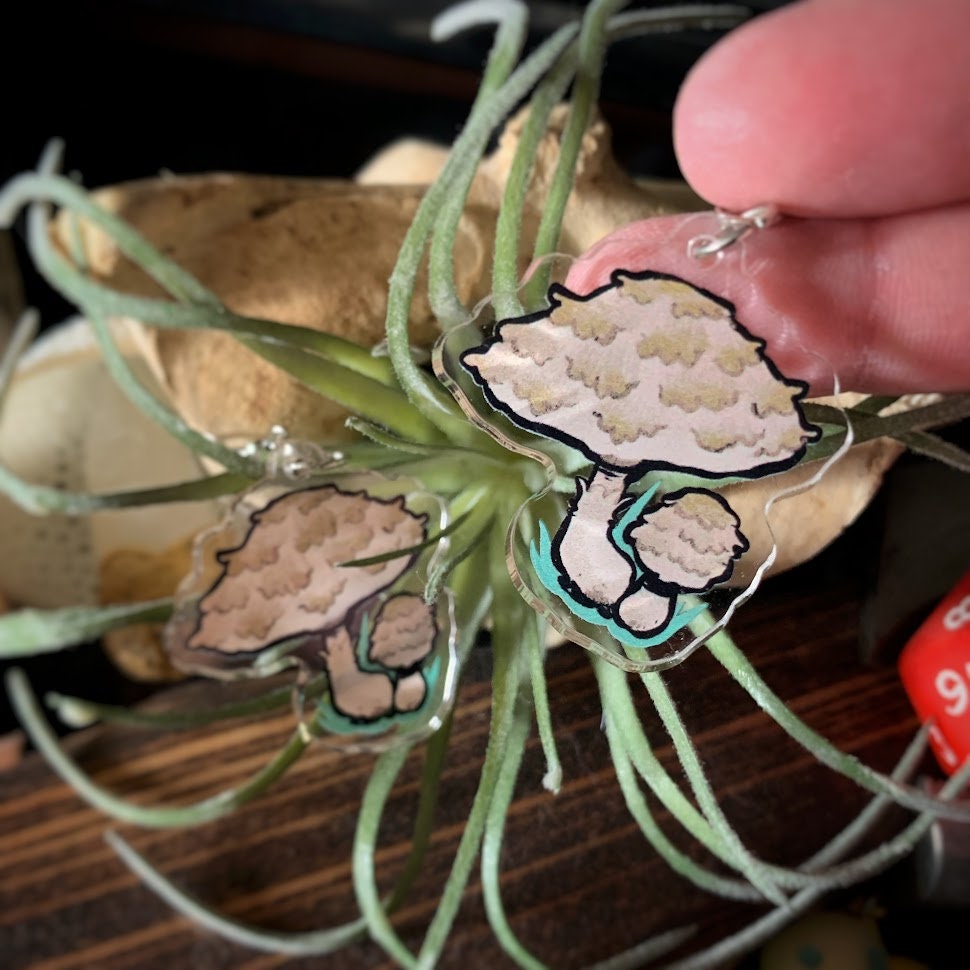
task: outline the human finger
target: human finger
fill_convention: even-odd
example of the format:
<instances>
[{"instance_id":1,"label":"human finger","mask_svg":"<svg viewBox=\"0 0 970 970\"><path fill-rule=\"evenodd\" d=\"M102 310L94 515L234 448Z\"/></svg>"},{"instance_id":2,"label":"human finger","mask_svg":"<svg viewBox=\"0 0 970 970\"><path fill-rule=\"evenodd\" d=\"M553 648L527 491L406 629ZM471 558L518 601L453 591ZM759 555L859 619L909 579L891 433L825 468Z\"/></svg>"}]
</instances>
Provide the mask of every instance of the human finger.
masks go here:
<instances>
[{"instance_id":1,"label":"human finger","mask_svg":"<svg viewBox=\"0 0 970 970\"><path fill-rule=\"evenodd\" d=\"M613 269L650 270L675 275L733 302L739 322L767 342L767 353L786 375L809 382L813 395L829 394L834 387L871 393L944 392L970 390L970 339L964 290L970 261L970 202L963 205L880 219L858 220L787 220L748 236L716 261L695 259L687 254L683 229L698 217L664 217L633 223L605 238L575 262L566 278L566 287L582 295L608 282Z\"/></svg>"},{"instance_id":2,"label":"human finger","mask_svg":"<svg viewBox=\"0 0 970 970\"><path fill-rule=\"evenodd\" d=\"M970 198L970 58L966 44L970 31L970 3L962 0L806 0L758 18L727 35L704 56L685 79L674 112L675 147L684 176L697 192L713 204L736 211L769 201L788 213L826 217L888 215Z\"/></svg>"}]
</instances>

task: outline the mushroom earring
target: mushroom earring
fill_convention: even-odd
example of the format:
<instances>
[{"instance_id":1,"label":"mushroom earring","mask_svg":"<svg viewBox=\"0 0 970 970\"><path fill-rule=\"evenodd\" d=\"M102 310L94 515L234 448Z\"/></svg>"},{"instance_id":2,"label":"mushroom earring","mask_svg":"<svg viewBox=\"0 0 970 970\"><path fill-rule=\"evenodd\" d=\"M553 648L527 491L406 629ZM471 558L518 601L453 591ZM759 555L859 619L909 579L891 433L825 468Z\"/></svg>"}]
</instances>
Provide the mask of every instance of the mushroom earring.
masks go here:
<instances>
[{"instance_id":1,"label":"mushroom earring","mask_svg":"<svg viewBox=\"0 0 970 970\"><path fill-rule=\"evenodd\" d=\"M603 628L626 649L656 646L690 623L703 608L694 599L729 580L736 562L748 547L739 516L707 482L761 478L793 467L821 432L806 421L801 406L807 385L783 376L766 353L766 344L743 328L731 303L681 278L662 273L615 270L608 284L582 297L559 285L551 286L545 311L499 322L487 339L462 351L457 361L489 405L516 426L573 453L588 469L573 476L574 491L558 526L541 518L527 557L538 586L555 597L582 624ZM668 478L680 486L665 491Z\"/></svg>"},{"instance_id":2,"label":"mushroom earring","mask_svg":"<svg viewBox=\"0 0 970 970\"><path fill-rule=\"evenodd\" d=\"M292 666L301 672L304 686L312 684L325 694L308 729L355 749L380 749L402 734L412 737L435 728L452 700L455 637L447 589L432 603L425 597L427 572L441 544L444 513L439 501L408 479L389 478L373 473L335 473L326 468L309 469L295 479L277 478L243 493L220 524L197 539L193 572L179 588L177 609L166 628L165 641L172 663L184 670L222 678L264 676Z\"/></svg>"}]
</instances>

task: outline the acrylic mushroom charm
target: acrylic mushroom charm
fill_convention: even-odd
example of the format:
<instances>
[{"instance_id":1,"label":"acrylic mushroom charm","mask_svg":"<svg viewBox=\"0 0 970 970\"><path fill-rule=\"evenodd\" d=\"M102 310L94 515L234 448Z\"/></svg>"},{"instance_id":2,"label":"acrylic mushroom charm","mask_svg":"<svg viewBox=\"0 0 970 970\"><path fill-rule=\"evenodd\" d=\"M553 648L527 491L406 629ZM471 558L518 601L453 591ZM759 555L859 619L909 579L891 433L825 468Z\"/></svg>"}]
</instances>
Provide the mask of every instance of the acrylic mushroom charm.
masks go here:
<instances>
[{"instance_id":1,"label":"acrylic mushroom charm","mask_svg":"<svg viewBox=\"0 0 970 970\"><path fill-rule=\"evenodd\" d=\"M261 507L243 512L243 538L227 548L224 536L202 544L219 569L189 582L196 593L181 618L169 626L168 646L175 662L185 668L215 675L274 668L273 659L327 674L333 710L355 725L418 710L428 695L426 662L434 649L438 632L435 609L415 593L396 589L400 579L412 568L427 537L428 515L408 509L403 495L381 498L329 484L283 492Z\"/></svg>"},{"instance_id":2,"label":"acrylic mushroom charm","mask_svg":"<svg viewBox=\"0 0 970 970\"><path fill-rule=\"evenodd\" d=\"M652 273L617 271L609 284L582 298L557 285L550 289L550 307L540 313L499 323L491 340L462 354L461 364L481 387L489 403L520 427L577 449L594 464L589 476L576 479L576 494L552 540L543 528L531 559L539 580L582 619L602 625L627 645L652 646L686 623L687 613L676 613L679 592L704 593L730 577L734 563L747 548L738 517L717 493L701 488L682 489L651 505L656 489L637 496L632 486L648 472L674 470L710 480L730 477L757 478L785 470L796 463L819 431L805 421L800 404L807 388L783 377L765 354L765 344L738 324L731 304L678 278Z\"/></svg>"}]
</instances>

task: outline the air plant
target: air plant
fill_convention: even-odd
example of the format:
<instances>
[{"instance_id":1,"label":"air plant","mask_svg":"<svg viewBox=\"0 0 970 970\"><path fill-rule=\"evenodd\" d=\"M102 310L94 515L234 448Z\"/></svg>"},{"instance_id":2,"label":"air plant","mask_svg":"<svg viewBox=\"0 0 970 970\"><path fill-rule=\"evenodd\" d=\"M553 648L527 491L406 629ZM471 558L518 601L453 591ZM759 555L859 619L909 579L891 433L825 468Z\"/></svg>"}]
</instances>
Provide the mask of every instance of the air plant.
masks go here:
<instances>
[{"instance_id":1,"label":"air plant","mask_svg":"<svg viewBox=\"0 0 970 970\"><path fill-rule=\"evenodd\" d=\"M111 842L124 860L175 906L235 940L270 951L323 955L368 935L403 967L430 967L439 959L483 841L483 885L489 918L500 944L520 967L543 965L516 940L505 916L496 874L506 810L534 719L548 768L542 783L555 793L561 777L543 667L548 610L534 611L509 573L507 551L539 540L542 525L599 502L597 517L621 527L607 536L625 582L603 594L611 604L639 594L635 571L655 577L643 625L653 632L669 620L673 606L656 593L667 582L700 594L726 577L746 542L737 531L745 525L718 494L718 481L680 483L664 494L638 486L629 472L644 465L598 446L577 465L554 444L505 429L493 437L463 411L451 393L446 336L435 376L415 355L409 322L421 261L430 249L428 300L445 335L464 333L462 351L481 344L490 321L477 321L455 285L455 240L470 184L492 133L526 96L531 101L496 220L490 291L496 320L542 312L546 256L557 250L583 136L593 112L607 42L640 32L684 26L731 27L745 12L719 5L621 13L621 0L599 0L519 62L526 32L526 5L499 1L461 4L436 23L440 38L482 21L499 24L478 97L439 177L416 206L387 288L384 344L377 350L320 331L242 315L56 171L57 147L46 153L37 173L21 175L0 192L0 222L7 224L27 204L29 245L39 269L90 320L111 376L147 415L219 471L192 482L97 495L32 484L0 467L0 490L30 514L80 515L149 504L236 496L224 524L198 541L195 567L176 597L125 605L21 610L0 619L0 656L8 659L62 649L139 621L168 621L169 656L182 668L220 677L297 669L302 708L292 737L273 760L241 786L191 806L137 806L94 784L60 748L22 671L6 675L11 700L36 746L81 796L114 818L150 827L194 826L221 816L264 792L306 749L319 740L379 750L357 823L353 872L361 919L330 930L288 937L230 922L180 891L116 835ZM709 967L747 949L832 889L870 876L906 853L937 816L967 820L968 810L949 803L968 776L959 771L934 798L905 783L923 748L922 732L888 777L834 747L797 717L763 681L703 601L686 597L681 614L693 637L780 727L824 764L873 794L869 806L803 866L781 867L753 856L725 817L665 684L662 668L687 654L651 660L649 648L622 643L591 652L611 754L628 808L646 838L681 877L729 899L774 903L776 909L733 937L676 965ZM374 846L384 806L410 749L429 745L423 797L434 799L456 676L485 624L490 625L493 672L491 727L477 791L447 883L418 954L410 951L397 934L377 888ZM158 334L199 329L226 334L350 416L338 439L269 437L237 447L186 420L135 376L108 323L118 317L138 320ZM868 398L849 410L806 402L796 437L753 460L749 468L829 461L852 443L887 435L970 471L970 458L925 431L970 413L970 401L961 396L888 416L889 399ZM83 245L58 250L49 230L49 204L100 229L166 293L159 299L107 288L90 270ZM572 83L570 111L529 254L541 269L519 290L523 210L537 146L553 109ZM744 407L768 397L790 415L799 390L769 371L754 342L733 330L733 343L719 347L722 368L750 368L757 379ZM661 766L648 742L632 698L634 685L644 687L677 752L690 792ZM726 877L677 849L652 821L641 782L706 851L736 874ZM918 814L898 835L874 849L846 858L883 808L893 802ZM672 528L694 533L704 566L693 587L658 534ZM610 960L610 967L638 966L682 939L665 936ZM110 708L59 696L52 703L62 717L111 718ZM29 315L21 324L0 371L4 389L37 321ZM675 465L712 477L744 469L737 460L704 469L695 458L724 452L705 448ZM641 360L691 352L688 341L668 348L660 332ZM265 708L288 704L290 694L266 690ZM623 413L601 420L623 442ZM216 720L234 711L212 710L194 718ZM564 530L556 545L561 560L570 541ZM595 585L579 585L578 592L596 602ZM687 314L698 341L705 326ZM429 834L416 833L416 859ZM633 629L630 612L611 614Z\"/></svg>"}]
</instances>

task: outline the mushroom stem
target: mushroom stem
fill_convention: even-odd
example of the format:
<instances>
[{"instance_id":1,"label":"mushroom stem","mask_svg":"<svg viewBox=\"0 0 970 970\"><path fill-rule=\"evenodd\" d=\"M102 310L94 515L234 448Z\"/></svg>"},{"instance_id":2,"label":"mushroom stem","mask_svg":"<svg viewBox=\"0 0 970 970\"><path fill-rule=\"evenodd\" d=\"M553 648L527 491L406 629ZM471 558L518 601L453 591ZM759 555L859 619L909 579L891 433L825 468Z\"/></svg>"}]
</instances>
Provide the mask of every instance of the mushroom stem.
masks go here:
<instances>
[{"instance_id":1,"label":"mushroom stem","mask_svg":"<svg viewBox=\"0 0 970 970\"><path fill-rule=\"evenodd\" d=\"M385 674L361 670L358 664L353 643L346 627L342 627L326 637L324 655L330 682L331 697L334 707L341 713L355 720L373 721L392 712L394 687L390 678Z\"/></svg>"},{"instance_id":2,"label":"mushroom stem","mask_svg":"<svg viewBox=\"0 0 970 970\"><path fill-rule=\"evenodd\" d=\"M397 712L404 713L415 711L423 704L428 692L427 683L419 670L398 679L394 687L394 707Z\"/></svg>"},{"instance_id":3,"label":"mushroom stem","mask_svg":"<svg viewBox=\"0 0 970 970\"><path fill-rule=\"evenodd\" d=\"M565 588L575 597L599 608L609 608L626 593L634 578L634 564L617 548L610 535L610 529L617 510L625 495L626 478L602 467L596 467L589 479L577 478L577 491L557 532L552 547L552 557L560 570Z\"/></svg>"}]
</instances>

